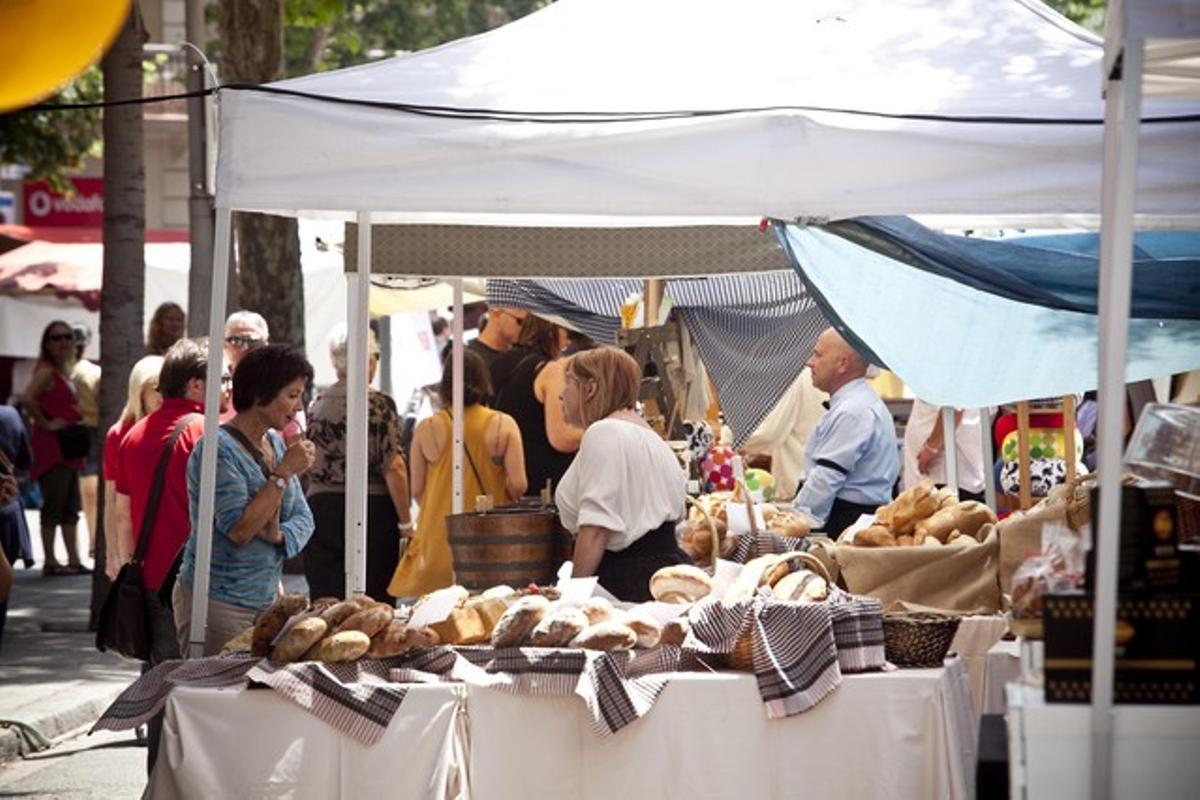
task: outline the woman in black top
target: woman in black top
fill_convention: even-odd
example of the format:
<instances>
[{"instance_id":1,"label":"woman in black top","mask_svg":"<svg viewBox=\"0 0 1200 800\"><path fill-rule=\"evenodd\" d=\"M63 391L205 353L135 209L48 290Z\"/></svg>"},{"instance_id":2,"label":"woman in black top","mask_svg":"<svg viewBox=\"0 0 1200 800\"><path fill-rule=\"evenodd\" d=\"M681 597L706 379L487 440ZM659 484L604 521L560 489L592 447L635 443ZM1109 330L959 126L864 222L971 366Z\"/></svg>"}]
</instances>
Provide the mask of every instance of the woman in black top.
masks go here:
<instances>
[{"instance_id":1,"label":"woman in black top","mask_svg":"<svg viewBox=\"0 0 1200 800\"><path fill-rule=\"evenodd\" d=\"M550 480L552 492L570 464L582 438L582 430L566 423L559 400L564 382L564 360L559 358L566 341L566 329L530 314L524 320L516 347L502 356L493 366L493 373L502 372L506 379L496 398L495 407L513 417L520 429L524 450L527 480L526 495L537 496Z\"/></svg>"}]
</instances>

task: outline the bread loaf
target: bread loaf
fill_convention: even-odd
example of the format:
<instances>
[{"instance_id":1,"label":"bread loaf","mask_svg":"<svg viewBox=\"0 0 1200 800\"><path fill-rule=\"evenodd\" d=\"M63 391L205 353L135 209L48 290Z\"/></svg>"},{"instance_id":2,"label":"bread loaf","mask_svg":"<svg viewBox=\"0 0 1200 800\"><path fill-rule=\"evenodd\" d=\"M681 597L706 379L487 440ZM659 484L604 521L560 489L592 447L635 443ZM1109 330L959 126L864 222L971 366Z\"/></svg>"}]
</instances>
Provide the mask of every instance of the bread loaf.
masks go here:
<instances>
[{"instance_id":1,"label":"bread loaf","mask_svg":"<svg viewBox=\"0 0 1200 800\"><path fill-rule=\"evenodd\" d=\"M659 644L664 645L682 645L686 638L690 629L690 621L685 615L668 621L663 627L659 639Z\"/></svg>"},{"instance_id":2,"label":"bread loaf","mask_svg":"<svg viewBox=\"0 0 1200 800\"><path fill-rule=\"evenodd\" d=\"M926 536L923 540L919 542L919 546L930 547L940 547L944 545L940 540L933 536Z\"/></svg>"},{"instance_id":3,"label":"bread loaf","mask_svg":"<svg viewBox=\"0 0 1200 800\"><path fill-rule=\"evenodd\" d=\"M251 625L225 643L220 652L221 655L225 655L245 653L249 653L251 649L255 630L255 626Z\"/></svg>"},{"instance_id":4,"label":"bread loaf","mask_svg":"<svg viewBox=\"0 0 1200 800\"><path fill-rule=\"evenodd\" d=\"M912 533L918 521L925 519L937 511L941 500L931 479L925 479L901 493L895 500L879 509L876 514L877 523L888 527L894 535Z\"/></svg>"},{"instance_id":5,"label":"bread loaf","mask_svg":"<svg viewBox=\"0 0 1200 800\"><path fill-rule=\"evenodd\" d=\"M917 523L914 529L919 539L925 536L933 536L945 543L953 531L957 530L965 535L974 537L976 533L983 525L996 522L996 515L987 505L976 501L966 501L941 509L928 518Z\"/></svg>"},{"instance_id":6,"label":"bread loaf","mask_svg":"<svg viewBox=\"0 0 1200 800\"><path fill-rule=\"evenodd\" d=\"M773 587L781 580L790 573L801 570L808 570L813 568L811 562L819 560L814 556L801 551L782 554L776 563L764 572L763 584Z\"/></svg>"},{"instance_id":7,"label":"bread loaf","mask_svg":"<svg viewBox=\"0 0 1200 800\"><path fill-rule=\"evenodd\" d=\"M480 596L471 599L466 603L465 608L472 608L477 612L484 627L484 638L490 637L491 632L509 605L504 597L490 597Z\"/></svg>"},{"instance_id":8,"label":"bread loaf","mask_svg":"<svg viewBox=\"0 0 1200 800\"><path fill-rule=\"evenodd\" d=\"M588 627L588 618L580 608L562 608L544 616L529 635L528 645L540 647L558 647L565 646Z\"/></svg>"},{"instance_id":9,"label":"bread loaf","mask_svg":"<svg viewBox=\"0 0 1200 800\"><path fill-rule=\"evenodd\" d=\"M512 647L519 646L547 613L551 602L541 595L526 595L509 606L492 631L491 642L494 647Z\"/></svg>"},{"instance_id":10,"label":"bread loaf","mask_svg":"<svg viewBox=\"0 0 1200 800\"><path fill-rule=\"evenodd\" d=\"M900 546L912 546L916 545L915 538L912 534L904 534L896 537L896 544Z\"/></svg>"},{"instance_id":11,"label":"bread loaf","mask_svg":"<svg viewBox=\"0 0 1200 800\"><path fill-rule=\"evenodd\" d=\"M366 656L373 658L383 658L402 654L407 651L406 640L407 626L401 620L393 620L386 628L371 638L371 643Z\"/></svg>"},{"instance_id":12,"label":"bread loaf","mask_svg":"<svg viewBox=\"0 0 1200 800\"><path fill-rule=\"evenodd\" d=\"M808 520L802 515L794 511L781 511L765 517L767 532L786 537L801 538L808 536L811 530Z\"/></svg>"},{"instance_id":13,"label":"bread loaf","mask_svg":"<svg viewBox=\"0 0 1200 800\"><path fill-rule=\"evenodd\" d=\"M371 644L371 639L360 630L338 632L324 638L317 642L305 655L306 659L316 660L327 663L349 662L357 659L367 653Z\"/></svg>"},{"instance_id":14,"label":"bread loaf","mask_svg":"<svg viewBox=\"0 0 1200 800\"><path fill-rule=\"evenodd\" d=\"M327 623L318 616L311 616L300 620L291 626L272 650L271 659L278 662L293 662L299 660L307 651L311 647L323 637L327 630Z\"/></svg>"},{"instance_id":15,"label":"bread loaf","mask_svg":"<svg viewBox=\"0 0 1200 800\"><path fill-rule=\"evenodd\" d=\"M633 609L624 614L621 621L634 632L637 637L636 647L649 648L656 646L659 642L662 634L662 626L653 618L646 614Z\"/></svg>"},{"instance_id":16,"label":"bread loaf","mask_svg":"<svg viewBox=\"0 0 1200 800\"><path fill-rule=\"evenodd\" d=\"M394 617L394 609L381 604L373 604L352 614L344 620L336 627L335 632L354 631L360 631L371 637L388 626Z\"/></svg>"},{"instance_id":17,"label":"bread loaf","mask_svg":"<svg viewBox=\"0 0 1200 800\"><path fill-rule=\"evenodd\" d=\"M582 609L587 617L590 624L595 624L615 618L617 614L616 610L607 599L600 597L592 597L585 601Z\"/></svg>"},{"instance_id":18,"label":"bread loaf","mask_svg":"<svg viewBox=\"0 0 1200 800\"><path fill-rule=\"evenodd\" d=\"M288 594L278 599L261 614L256 622L251 647L251 654L257 657L264 657L271 652L272 644L291 616L304 610L307 606L307 598L301 594Z\"/></svg>"},{"instance_id":19,"label":"bread loaf","mask_svg":"<svg viewBox=\"0 0 1200 800\"><path fill-rule=\"evenodd\" d=\"M436 623L432 623L429 627L437 633L440 641L448 644L461 645L477 644L488 639L492 628L487 626L482 618L477 606L466 606L459 608L453 609L445 620Z\"/></svg>"},{"instance_id":20,"label":"bread loaf","mask_svg":"<svg viewBox=\"0 0 1200 800\"><path fill-rule=\"evenodd\" d=\"M341 601L327 608L321 612L321 617L327 624L331 630L336 630L341 623L360 610L357 603L350 601Z\"/></svg>"},{"instance_id":21,"label":"bread loaf","mask_svg":"<svg viewBox=\"0 0 1200 800\"><path fill-rule=\"evenodd\" d=\"M410 627L406 629L405 640L406 650L419 650L433 647L439 644L440 640L436 632L428 627L414 628Z\"/></svg>"},{"instance_id":22,"label":"bread loaf","mask_svg":"<svg viewBox=\"0 0 1200 800\"><path fill-rule=\"evenodd\" d=\"M673 603L690 603L698 600L710 593L712 589L712 580L704 571L692 565L674 565L658 569L650 579L649 588L652 595L657 601Z\"/></svg>"},{"instance_id":23,"label":"bread loaf","mask_svg":"<svg viewBox=\"0 0 1200 800\"><path fill-rule=\"evenodd\" d=\"M852 545L863 547L873 547L894 546L898 544L897 539L888 528L880 525L872 525L855 532Z\"/></svg>"},{"instance_id":24,"label":"bread loaf","mask_svg":"<svg viewBox=\"0 0 1200 800\"><path fill-rule=\"evenodd\" d=\"M726 592L724 602L735 603L751 599L756 593L758 586L764 584L768 573L783 557L778 554L770 554L756 557L744 565Z\"/></svg>"},{"instance_id":25,"label":"bread loaf","mask_svg":"<svg viewBox=\"0 0 1200 800\"><path fill-rule=\"evenodd\" d=\"M828 593L828 587L824 578L807 569L802 569L787 574L772 587L772 595L776 600L798 602L820 602L826 600Z\"/></svg>"},{"instance_id":26,"label":"bread loaf","mask_svg":"<svg viewBox=\"0 0 1200 800\"><path fill-rule=\"evenodd\" d=\"M571 643L571 647L594 650L609 651L632 649L636 645L638 637L632 629L620 622L611 620L590 626L580 633Z\"/></svg>"}]
</instances>

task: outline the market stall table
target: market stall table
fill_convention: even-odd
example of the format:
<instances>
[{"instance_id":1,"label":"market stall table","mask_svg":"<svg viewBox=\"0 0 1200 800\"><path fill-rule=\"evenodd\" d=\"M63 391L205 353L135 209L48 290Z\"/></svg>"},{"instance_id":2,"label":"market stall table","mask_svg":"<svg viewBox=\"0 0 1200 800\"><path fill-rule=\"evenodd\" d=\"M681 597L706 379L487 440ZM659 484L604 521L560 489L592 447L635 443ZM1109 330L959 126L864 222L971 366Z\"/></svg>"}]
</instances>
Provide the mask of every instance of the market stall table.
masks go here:
<instances>
[{"instance_id":1,"label":"market stall table","mask_svg":"<svg viewBox=\"0 0 1200 800\"><path fill-rule=\"evenodd\" d=\"M649 714L610 737L597 737L580 698L522 696L460 684L413 685L381 741L367 748L268 690L176 688L167 699L163 745L151 784L154 797L272 796L341 797L456 797L468 779L472 798L525 798L535 795L587 798L644 796L649 786L660 797L967 797L972 784L976 745L971 695L963 662L954 658L943 668L843 676L841 686L811 711L786 719L768 720L754 676L740 673L680 673L672 679Z\"/></svg>"}]
</instances>

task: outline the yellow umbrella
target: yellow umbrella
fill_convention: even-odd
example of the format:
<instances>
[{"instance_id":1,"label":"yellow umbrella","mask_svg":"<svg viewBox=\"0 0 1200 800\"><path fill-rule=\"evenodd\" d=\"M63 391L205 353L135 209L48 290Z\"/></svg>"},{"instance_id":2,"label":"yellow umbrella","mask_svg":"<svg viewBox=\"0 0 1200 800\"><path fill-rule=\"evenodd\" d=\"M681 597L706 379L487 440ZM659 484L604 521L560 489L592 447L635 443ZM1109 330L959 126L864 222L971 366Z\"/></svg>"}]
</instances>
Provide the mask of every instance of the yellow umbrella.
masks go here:
<instances>
[{"instance_id":1,"label":"yellow umbrella","mask_svg":"<svg viewBox=\"0 0 1200 800\"><path fill-rule=\"evenodd\" d=\"M43 99L100 58L116 36L129 12L130 0L0 0L0 113L20 108Z\"/></svg>"}]
</instances>

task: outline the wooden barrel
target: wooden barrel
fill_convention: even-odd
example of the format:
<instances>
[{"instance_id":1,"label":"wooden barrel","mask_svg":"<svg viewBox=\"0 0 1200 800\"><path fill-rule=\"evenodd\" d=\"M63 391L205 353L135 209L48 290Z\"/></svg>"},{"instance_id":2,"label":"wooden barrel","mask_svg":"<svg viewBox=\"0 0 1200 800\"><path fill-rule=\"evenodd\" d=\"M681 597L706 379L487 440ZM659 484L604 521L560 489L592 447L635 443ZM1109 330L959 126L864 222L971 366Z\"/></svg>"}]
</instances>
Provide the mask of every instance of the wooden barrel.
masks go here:
<instances>
[{"instance_id":1,"label":"wooden barrel","mask_svg":"<svg viewBox=\"0 0 1200 800\"><path fill-rule=\"evenodd\" d=\"M487 511L446 516L447 537L453 554L455 581L469 590L480 591L502 583L518 588L529 583L554 584L558 561L560 528L557 515L552 509L517 508Z\"/></svg>"}]
</instances>

